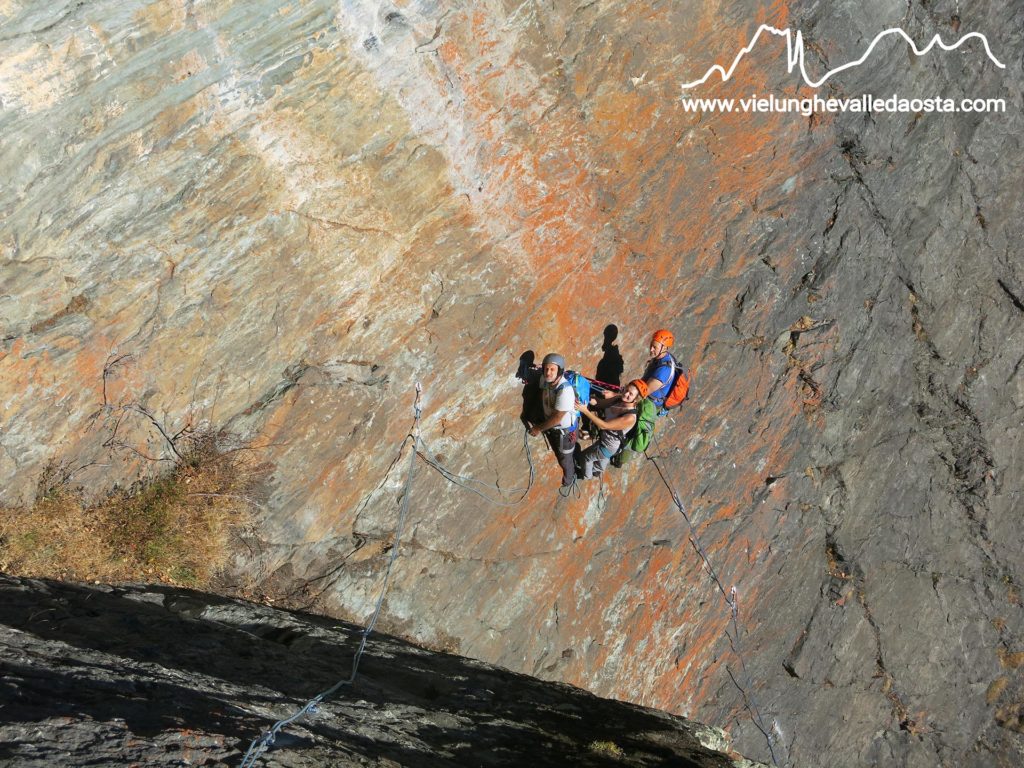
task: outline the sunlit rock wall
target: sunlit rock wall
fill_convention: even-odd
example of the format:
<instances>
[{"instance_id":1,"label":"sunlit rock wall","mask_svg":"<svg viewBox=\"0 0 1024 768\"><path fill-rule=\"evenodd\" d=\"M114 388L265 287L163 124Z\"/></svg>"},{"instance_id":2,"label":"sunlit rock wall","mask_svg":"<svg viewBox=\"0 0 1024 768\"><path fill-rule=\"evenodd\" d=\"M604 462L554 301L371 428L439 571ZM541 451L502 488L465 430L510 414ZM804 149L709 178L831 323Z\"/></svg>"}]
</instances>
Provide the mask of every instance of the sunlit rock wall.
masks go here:
<instances>
[{"instance_id":1,"label":"sunlit rock wall","mask_svg":"<svg viewBox=\"0 0 1024 768\"><path fill-rule=\"evenodd\" d=\"M0 339L0 502L28 499L48 460L95 493L158 466L170 451L149 415L171 436L185 426L224 428L248 441L272 467L260 513L262 543L237 564L244 575L294 589L333 613L365 621L379 592L405 478L396 454L413 421L413 381L424 382L422 438L447 466L517 496L527 479L515 370L522 352L560 350L583 372L595 373L607 324L615 324L626 377L641 371L651 330L668 326L695 375L693 400L659 426L655 455L690 515L725 591L736 587L740 637L730 643L730 610L688 539L688 529L652 463L638 463L560 501L554 463L535 438L536 484L526 502L503 508L450 484L422 462L416 466L409 524L382 615L389 630L434 645L729 728L745 755L797 764L1014 765L1021 751L1021 430L1024 273L1021 262L1022 8L1005 2L586 3L26 3L0 2ZM762 22L802 30L813 74L857 58L878 31L898 24L918 41L982 31L1008 68L995 68L977 42L918 58L894 39L816 92L787 72L784 40L763 40L725 84L713 77L695 97L903 95L1006 98L1005 114L736 114L683 111L679 84L732 59Z\"/></svg>"}]
</instances>

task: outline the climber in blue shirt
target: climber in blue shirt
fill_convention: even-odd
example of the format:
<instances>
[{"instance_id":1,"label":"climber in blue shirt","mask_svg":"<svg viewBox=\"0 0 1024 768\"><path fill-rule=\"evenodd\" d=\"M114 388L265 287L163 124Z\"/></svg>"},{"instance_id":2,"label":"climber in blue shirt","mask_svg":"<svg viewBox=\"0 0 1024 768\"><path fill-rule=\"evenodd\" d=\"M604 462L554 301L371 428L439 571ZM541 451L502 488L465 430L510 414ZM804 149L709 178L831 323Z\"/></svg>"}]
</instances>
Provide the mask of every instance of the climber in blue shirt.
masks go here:
<instances>
[{"instance_id":1,"label":"climber in blue shirt","mask_svg":"<svg viewBox=\"0 0 1024 768\"><path fill-rule=\"evenodd\" d=\"M649 398L660 410L672 386L675 369L675 365L671 355L668 350L674 342L674 335L670 331L662 329L654 332L649 349L651 357L646 366L643 378L650 392Z\"/></svg>"}]
</instances>

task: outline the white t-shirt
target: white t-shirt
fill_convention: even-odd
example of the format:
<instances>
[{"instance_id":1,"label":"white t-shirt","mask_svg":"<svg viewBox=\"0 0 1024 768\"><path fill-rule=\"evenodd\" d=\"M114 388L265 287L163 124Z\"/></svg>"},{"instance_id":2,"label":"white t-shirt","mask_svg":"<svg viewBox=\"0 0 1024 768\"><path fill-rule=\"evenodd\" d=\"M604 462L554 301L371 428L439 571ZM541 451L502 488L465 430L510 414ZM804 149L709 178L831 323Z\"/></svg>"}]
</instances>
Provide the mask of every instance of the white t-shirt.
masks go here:
<instances>
[{"instance_id":1,"label":"white t-shirt","mask_svg":"<svg viewBox=\"0 0 1024 768\"><path fill-rule=\"evenodd\" d=\"M542 402L545 418L548 418L557 411L564 411L565 413L557 426L566 429L572 426L574 420L575 404L575 394L572 386L567 383L563 377L559 377L551 386L543 378L540 383L542 395Z\"/></svg>"}]
</instances>

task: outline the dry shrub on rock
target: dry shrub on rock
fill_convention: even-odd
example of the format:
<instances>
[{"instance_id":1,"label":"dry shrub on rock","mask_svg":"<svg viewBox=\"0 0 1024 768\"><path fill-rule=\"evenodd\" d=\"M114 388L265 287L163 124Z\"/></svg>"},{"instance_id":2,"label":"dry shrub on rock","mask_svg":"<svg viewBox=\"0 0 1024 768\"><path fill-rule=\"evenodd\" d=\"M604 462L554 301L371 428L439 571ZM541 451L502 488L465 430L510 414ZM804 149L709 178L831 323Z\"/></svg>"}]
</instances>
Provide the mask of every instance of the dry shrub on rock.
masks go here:
<instances>
[{"instance_id":1,"label":"dry shrub on rock","mask_svg":"<svg viewBox=\"0 0 1024 768\"><path fill-rule=\"evenodd\" d=\"M126 488L115 488L99 499L87 500L81 490L71 487L68 473L54 463L42 475L33 503L0 510L0 571L17 575L72 580L121 581L160 581L193 587L204 587L228 561L231 529L248 523L257 504L252 494L266 468L246 446L226 447L227 436L198 431L185 434L175 448L176 459L167 470L156 472Z\"/></svg>"}]
</instances>

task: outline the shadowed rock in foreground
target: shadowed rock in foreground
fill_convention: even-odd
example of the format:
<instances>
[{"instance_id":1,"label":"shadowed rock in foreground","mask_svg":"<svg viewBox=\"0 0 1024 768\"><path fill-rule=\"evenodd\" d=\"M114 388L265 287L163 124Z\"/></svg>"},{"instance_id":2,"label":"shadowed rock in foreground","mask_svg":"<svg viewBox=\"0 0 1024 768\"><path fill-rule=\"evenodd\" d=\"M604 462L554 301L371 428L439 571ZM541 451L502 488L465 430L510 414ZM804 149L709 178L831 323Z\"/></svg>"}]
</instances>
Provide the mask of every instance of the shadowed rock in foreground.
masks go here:
<instances>
[{"instance_id":1,"label":"shadowed rock in foreground","mask_svg":"<svg viewBox=\"0 0 1024 768\"><path fill-rule=\"evenodd\" d=\"M560 351L573 369L589 374L620 357L623 380L643 372L651 331L667 327L695 380L690 402L659 422L655 448L672 493L649 462L636 462L563 500L542 439L533 437L537 485L521 505L498 507L420 464L410 498L409 529L381 617L381 629L513 670L727 727L741 752L768 762L767 730L780 763L811 767L1016 768L1024 764L1024 440L1024 107L1024 3L1019 0L623 2L615 0L393 2L389 0L37 2L0 1L0 505L27 502L48 463L100 498L175 457L160 430L205 429L239 436L270 469L254 535L234 564L239 584L303 594L323 614L363 617L389 561L404 474L392 462L412 422L413 381L425 384L420 436L442 463L514 499L529 480L513 371L523 353ZM1005 112L689 112L679 86L734 58L763 22L801 34L811 78L860 58L879 31L899 27L920 47L982 33L1005 68L994 65L977 39L916 57L905 40L887 36L865 61L811 90L787 65L785 40L764 34L727 83L716 77L686 93L700 99L911 97L1005 100ZM281 694L301 695L343 674L348 657L336 651L315 681L290 678L225 731L233 749L266 723ZM737 587L741 662L728 635L731 611L693 549L671 493L684 501L724 591ZM748 676L764 722L755 726L730 675ZM601 329L617 327L617 352Z\"/></svg>"},{"instance_id":2,"label":"shadowed rock in foreground","mask_svg":"<svg viewBox=\"0 0 1024 768\"><path fill-rule=\"evenodd\" d=\"M0 631L3 701L0 734L0 765L37 766L238 764L252 737L349 673L359 628L321 618L170 587L77 585L0 576ZM266 766L411 765L559 765L665 765L710 768L743 765L699 743L725 744L721 733L657 711L597 697L567 685L544 682L456 656L424 650L387 636L374 635L362 660L356 687L344 688L315 714L287 728L260 762Z\"/></svg>"}]
</instances>

